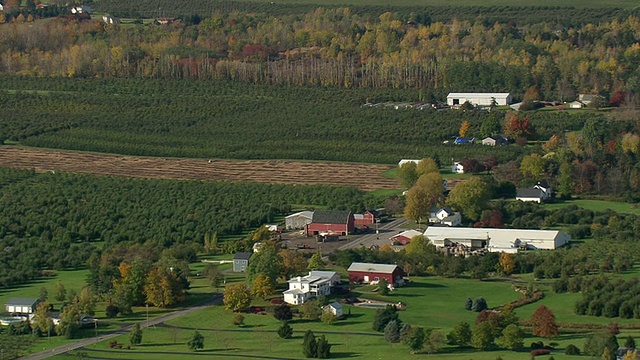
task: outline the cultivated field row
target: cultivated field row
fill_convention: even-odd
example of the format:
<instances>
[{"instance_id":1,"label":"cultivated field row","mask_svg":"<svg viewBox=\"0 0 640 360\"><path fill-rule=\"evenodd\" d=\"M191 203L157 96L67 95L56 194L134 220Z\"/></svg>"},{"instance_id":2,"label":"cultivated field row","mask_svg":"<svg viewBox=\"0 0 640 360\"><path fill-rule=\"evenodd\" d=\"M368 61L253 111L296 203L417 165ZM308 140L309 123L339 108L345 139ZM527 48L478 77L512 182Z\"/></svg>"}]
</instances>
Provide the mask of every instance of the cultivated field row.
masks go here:
<instances>
[{"instance_id":1,"label":"cultivated field row","mask_svg":"<svg viewBox=\"0 0 640 360\"><path fill-rule=\"evenodd\" d=\"M130 156L39 149L8 146L2 146L0 150L0 165L18 168L33 169L38 172L60 171L101 175L141 178L155 178L189 180L210 180L243 181L286 184L351 186L367 191L382 189L397 189L401 187L396 180L383 177L382 173L392 167L384 165L326 162L307 162L280 160L237 160L165 158Z\"/></svg>"}]
</instances>

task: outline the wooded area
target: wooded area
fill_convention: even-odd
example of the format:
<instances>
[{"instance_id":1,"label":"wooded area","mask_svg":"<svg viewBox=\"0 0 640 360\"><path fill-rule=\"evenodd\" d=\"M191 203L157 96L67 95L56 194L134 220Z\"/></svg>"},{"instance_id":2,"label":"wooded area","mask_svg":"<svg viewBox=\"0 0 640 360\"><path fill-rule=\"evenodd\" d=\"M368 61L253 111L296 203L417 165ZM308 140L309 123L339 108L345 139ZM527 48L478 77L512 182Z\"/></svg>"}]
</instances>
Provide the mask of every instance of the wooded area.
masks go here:
<instances>
[{"instance_id":1,"label":"wooded area","mask_svg":"<svg viewBox=\"0 0 640 360\"><path fill-rule=\"evenodd\" d=\"M443 99L447 92L466 91L511 92L519 99L532 84L539 88L543 100L572 100L578 92L599 93L609 97L615 90L639 92L640 80L637 69L640 64L640 22L637 16L616 14L614 18L601 17L585 23L563 24L556 21L556 16L549 14L542 21L529 23L485 21L481 16L470 19L454 18L465 11L454 12L443 22L412 20L398 13L386 12L365 15L349 8L319 8L300 15L277 15L240 11L216 13L213 9L197 24L182 22L165 26L147 25L122 26L71 18L58 18L26 24L17 22L0 25L0 74L26 76L85 77L185 78L231 80L256 84L380 88L423 89L421 100ZM520 13L532 16L527 8L517 8ZM187 8L174 5L161 9Z\"/></svg>"}]
</instances>

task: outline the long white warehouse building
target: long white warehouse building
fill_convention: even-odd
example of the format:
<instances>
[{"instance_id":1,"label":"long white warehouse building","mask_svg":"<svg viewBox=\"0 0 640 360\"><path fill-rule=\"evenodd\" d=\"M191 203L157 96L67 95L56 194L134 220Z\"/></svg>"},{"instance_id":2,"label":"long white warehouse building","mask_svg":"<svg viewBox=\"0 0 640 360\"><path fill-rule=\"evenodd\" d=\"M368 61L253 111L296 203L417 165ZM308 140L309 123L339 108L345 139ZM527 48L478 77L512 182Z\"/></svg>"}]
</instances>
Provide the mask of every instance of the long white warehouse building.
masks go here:
<instances>
[{"instance_id":1,"label":"long white warehouse building","mask_svg":"<svg viewBox=\"0 0 640 360\"><path fill-rule=\"evenodd\" d=\"M447 104L450 106L461 105L467 101L474 105L486 106L490 106L493 100L495 100L497 106L501 106L508 105L512 103L512 97L510 93L450 93L447 97Z\"/></svg>"},{"instance_id":2,"label":"long white warehouse building","mask_svg":"<svg viewBox=\"0 0 640 360\"><path fill-rule=\"evenodd\" d=\"M560 231L554 230L505 229L489 228L470 228L448 227L439 227L431 226L426 229L424 235L437 247L442 247L457 243L476 249L485 247L492 252L517 252L519 248L552 250L560 247L568 243L571 239L570 235Z\"/></svg>"}]
</instances>

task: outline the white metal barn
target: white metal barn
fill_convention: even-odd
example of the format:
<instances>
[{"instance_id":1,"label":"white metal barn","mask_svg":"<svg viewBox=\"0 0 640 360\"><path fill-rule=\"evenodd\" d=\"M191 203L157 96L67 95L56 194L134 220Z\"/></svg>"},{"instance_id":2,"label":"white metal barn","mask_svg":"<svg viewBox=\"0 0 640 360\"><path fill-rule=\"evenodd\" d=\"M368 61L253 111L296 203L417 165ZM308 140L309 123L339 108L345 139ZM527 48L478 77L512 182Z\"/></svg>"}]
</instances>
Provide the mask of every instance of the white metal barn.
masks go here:
<instances>
[{"instance_id":1,"label":"white metal barn","mask_svg":"<svg viewBox=\"0 0 640 360\"><path fill-rule=\"evenodd\" d=\"M508 105L512 103L512 97L510 93L450 93L447 97L447 104L450 106L462 105L463 103L468 102L474 105L486 106L490 106L494 98L497 106Z\"/></svg>"},{"instance_id":2,"label":"white metal barn","mask_svg":"<svg viewBox=\"0 0 640 360\"><path fill-rule=\"evenodd\" d=\"M488 228L471 228L437 227L431 226L426 229L424 235L437 247L441 247L456 243L462 244L471 248L478 248L486 246L487 249L492 252L515 252L520 248L547 250L554 250L568 243L572 238L564 232L553 230L506 229Z\"/></svg>"}]
</instances>

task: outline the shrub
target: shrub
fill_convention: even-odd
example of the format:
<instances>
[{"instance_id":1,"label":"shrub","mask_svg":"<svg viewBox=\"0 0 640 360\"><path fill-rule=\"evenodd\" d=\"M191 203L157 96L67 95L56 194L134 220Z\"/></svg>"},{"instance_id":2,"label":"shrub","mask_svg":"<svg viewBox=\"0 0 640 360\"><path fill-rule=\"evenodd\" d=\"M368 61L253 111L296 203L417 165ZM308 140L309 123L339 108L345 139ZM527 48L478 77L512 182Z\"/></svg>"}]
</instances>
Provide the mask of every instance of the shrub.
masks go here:
<instances>
[{"instance_id":1,"label":"shrub","mask_svg":"<svg viewBox=\"0 0 640 360\"><path fill-rule=\"evenodd\" d=\"M532 342L530 346L531 350L541 349L544 348L544 343L542 341L538 341L536 342Z\"/></svg>"},{"instance_id":2,"label":"shrub","mask_svg":"<svg viewBox=\"0 0 640 360\"><path fill-rule=\"evenodd\" d=\"M292 337L293 331L293 330L290 325L286 322L284 322L278 330L278 332L277 332L280 337L284 339L289 339Z\"/></svg>"},{"instance_id":3,"label":"shrub","mask_svg":"<svg viewBox=\"0 0 640 360\"><path fill-rule=\"evenodd\" d=\"M580 355L580 349L574 345L572 344L571 344L566 347L565 352L566 355Z\"/></svg>"},{"instance_id":4,"label":"shrub","mask_svg":"<svg viewBox=\"0 0 640 360\"><path fill-rule=\"evenodd\" d=\"M114 318L118 315L119 311L119 308L115 305L111 303L109 303L106 308L105 310L105 314L107 318Z\"/></svg>"},{"instance_id":5,"label":"shrub","mask_svg":"<svg viewBox=\"0 0 640 360\"><path fill-rule=\"evenodd\" d=\"M530 355L535 357L536 356L547 355L551 353L551 351L547 349L537 349L531 351Z\"/></svg>"},{"instance_id":6,"label":"shrub","mask_svg":"<svg viewBox=\"0 0 640 360\"><path fill-rule=\"evenodd\" d=\"M270 299L270 303L273 305L280 305L284 304L284 300L281 298L277 297Z\"/></svg>"},{"instance_id":7,"label":"shrub","mask_svg":"<svg viewBox=\"0 0 640 360\"><path fill-rule=\"evenodd\" d=\"M479 297L473 301L472 307L472 311L476 312L480 312L487 309L488 307L487 303L485 299L481 297Z\"/></svg>"},{"instance_id":8,"label":"shrub","mask_svg":"<svg viewBox=\"0 0 640 360\"><path fill-rule=\"evenodd\" d=\"M293 316L291 308L288 304L283 304L274 308L274 312L273 314L276 319L282 321L286 321L291 320Z\"/></svg>"},{"instance_id":9,"label":"shrub","mask_svg":"<svg viewBox=\"0 0 640 360\"><path fill-rule=\"evenodd\" d=\"M237 326L241 326L244 325L244 321L245 317L243 315L239 314L238 314L234 317L233 322L233 324Z\"/></svg>"},{"instance_id":10,"label":"shrub","mask_svg":"<svg viewBox=\"0 0 640 360\"><path fill-rule=\"evenodd\" d=\"M471 311L473 303L473 301L472 299L468 297L465 302L465 306L464 304L465 310Z\"/></svg>"}]
</instances>

